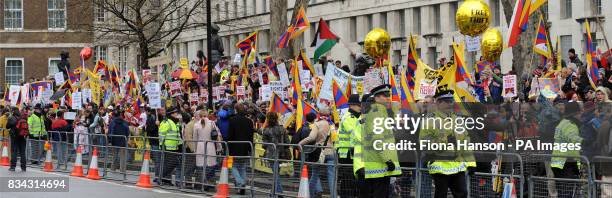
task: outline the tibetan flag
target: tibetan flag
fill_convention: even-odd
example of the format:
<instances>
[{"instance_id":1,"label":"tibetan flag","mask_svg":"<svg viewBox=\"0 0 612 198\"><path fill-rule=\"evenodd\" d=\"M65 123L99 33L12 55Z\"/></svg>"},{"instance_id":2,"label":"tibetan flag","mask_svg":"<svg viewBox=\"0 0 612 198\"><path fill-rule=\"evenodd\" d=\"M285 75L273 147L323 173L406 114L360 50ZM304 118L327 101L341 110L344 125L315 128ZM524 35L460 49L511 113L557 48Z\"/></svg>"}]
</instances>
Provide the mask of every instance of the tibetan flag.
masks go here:
<instances>
[{"instance_id":1,"label":"tibetan flag","mask_svg":"<svg viewBox=\"0 0 612 198\"><path fill-rule=\"evenodd\" d=\"M297 14L294 22L292 26L294 28L290 37L290 39L293 39L298 36L310 27L310 23L305 13L305 11L304 7L301 7Z\"/></svg>"},{"instance_id":2,"label":"tibetan flag","mask_svg":"<svg viewBox=\"0 0 612 198\"><path fill-rule=\"evenodd\" d=\"M334 100L336 108L337 109L349 108L348 102L348 98L347 97L340 88L338 84L337 84L335 80L332 80L332 87Z\"/></svg>"},{"instance_id":3,"label":"tibetan flag","mask_svg":"<svg viewBox=\"0 0 612 198\"><path fill-rule=\"evenodd\" d=\"M306 69L310 71L311 76L313 76L314 78L315 74L314 67L313 67L308 58L303 50L300 50L300 52L298 56L296 58L297 63L299 63L301 60L302 66L301 70L306 70Z\"/></svg>"},{"instance_id":4,"label":"tibetan flag","mask_svg":"<svg viewBox=\"0 0 612 198\"><path fill-rule=\"evenodd\" d=\"M321 18L320 17L319 26L315 34L314 39L311 44L311 47L315 47L315 51L314 53L313 60L316 61L324 54L330 51L337 42L339 38L332 32L326 22Z\"/></svg>"},{"instance_id":5,"label":"tibetan flag","mask_svg":"<svg viewBox=\"0 0 612 198\"><path fill-rule=\"evenodd\" d=\"M343 93L349 94L347 95L353 94L352 87L352 75L349 75L348 77L346 91Z\"/></svg>"},{"instance_id":6,"label":"tibetan flag","mask_svg":"<svg viewBox=\"0 0 612 198\"><path fill-rule=\"evenodd\" d=\"M396 82L395 78L391 64L388 64L387 67L389 83L391 86L390 92L391 98L391 100L395 102L399 102L400 100L399 87Z\"/></svg>"},{"instance_id":7,"label":"tibetan flag","mask_svg":"<svg viewBox=\"0 0 612 198\"><path fill-rule=\"evenodd\" d=\"M586 47L585 51L586 51L587 73L591 86L595 89L596 89L598 80L599 80L599 70L597 64L597 62L598 58L597 58L595 49L591 35L591 32L588 19L585 22L587 39L586 37Z\"/></svg>"},{"instance_id":8,"label":"tibetan flag","mask_svg":"<svg viewBox=\"0 0 612 198\"><path fill-rule=\"evenodd\" d=\"M287 48L289 44L290 40L298 36L306 30L310 25L310 23L307 18L303 7L301 7L296 16L296 17L289 26L286 32L283 33L280 37L276 44L277 48Z\"/></svg>"},{"instance_id":9,"label":"tibetan flag","mask_svg":"<svg viewBox=\"0 0 612 198\"><path fill-rule=\"evenodd\" d=\"M300 100L299 102L298 100L296 119L296 129L300 129L306 121L306 115L310 113L313 113L318 114L318 111L311 105L305 101L304 100Z\"/></svg>"},{"instance_id":10,"label":"tibetan flag","mask_svg":"<svg viewBox=\"0 0 612 198\"><path fill-rule=\"evenodd\" d=\"M549 59L552 58L552 50L548 37L546 30L545 24L542 17L540 17L538 28L536 32L536 37L534 41L534 43L533 50L537 53Z\"/></svg>"},{"instance_id":11,"label":"tibetan flag","mask_svg":"<svg viewBox=\"0 0 612 198\"><path fill-rule=\"evenodd\" d=\"M299 73L298 67L293 67L293 81L291 85L293 89L292 105L293 104L298 104L298 101L301 100L302 96L302 90Z\"/></svg>"},{"instance_id":12,"label":"tibetan flag","mask_svg":"<svg viewBox=\"0 0 612 198\"><path fill-rule=\"evenodd\" d=\"M93 72L96 76L100 77L104 75L105 77L105 79L107 79L109 78L108 73L108 68L104 60L98 60L94 69Z\"/></svg>"},{"instance_id":13,"label":"tibetan flag","mask_svg":"<svg viewBox=\"0 0 612 198\"><path fill-rule=\"evenodd\" d=\"M246 54L255 48L257 40L257 31L256 31L252 33L244 39L235 44L237 48L239 48L242 53L242 54Z\"/></svg>"},{"instance_id":14,"label":"tibetan flag","mask_svg":"<svg viewBox=\"0 0 612 198\"><path fill-rule=\"evenodd\" d=\"M523 32L525 32L527 28L527 24L530 14L530 12L532 0L525 0L525 4L523 7L521 15L521 21L520 25L522 33Z\"/></svg>"},{"instance_id":15,"label":"tibetan flag","mask_svg":"<svg viewBox=\"0 0 612 198\"><path fill-rule=\"evenodd\" d=\"M413 91L415 86L415 77L417 69L417 61L418 57L416 53L414 39L412 39L412 35L411 33L410 37L408 49L407 60L407 65L405 75L407 86L408 84L409 91Z\"/></svg>"},{"instance_id":16,"label":"tibetan flag","mask_svg":"<svg viewBox=\"0 0 612 198\"><path fill-rule=\"evenodd\" d=\"M476 64L476 72L479 74L484 71L488 68L490 68L490 65L488 61L478 61Z\"/></svg>"},{"instance_id":17,"label":"tibetan flag","mask_svg":"<svg viewBox=\"0 0 612 198\"><path fill-rule=\"evenodd\" d=\"M409 110L415 113L417 109L414 102L414 98L407 82L407 76L408 68L406 68L400 76L400 87L401 85L400 92L400 99L401 109L404 110Z\"/></svg>"},{"instance_id":18,"label":"tibetan flag","mask_svg":"<svg viewBox=\"0 0 612 198\"><path fill-rule=\"evenodd\" d=\"M526 1L531 1L529 0L517 0L514 7L513 14L511 20L509 24L508 32L506 38L508 39L506 43L507 44L507 48L510 48L517 44L518 41L521 33L522 33L522 18L524 11L526 3Z\"/></svg>"},{"instance_id":19,"label":"tibetan flag","mask_svg":"<svg viewBox=\"0 0 612 198\"><path fill-rule=\"evenodd\" d=\"M265 64L268 65L269 70L275 78L275 79L279 79L280 77L277 64L275 63L271 57L272 56L269 56L264 59Z\"/></svg>"},{"instance_id":20,"label":"tibetan flag","mask_svg":"<svg viewBox=\"0 0 612 198\"><path fill-rule=\"evenodd\" d=\"M271 104L268 112L275 112L283 114L288 113L292 112L291 111L289 108L289 106L285 103L283 101L280 97L273 92L272 95L271 100Z\"/></svg>"},{"instance_id":21,"label":"tibetan flag","mask_svg":"<svg viewBox=\"0 0 612 198\"><path fill-rule=\"evenodd\" d=\"M531 15L532 14L540 7L544 4L547 3L548 0L533 0L531 3L529 14Z\"/></svg>"},{"instance_id":22,"label":"tibetan flag","mask_svg":"<svg viewBox=\"0 0 612 198\"><path fill-rule=\"evenodd\" d=\"M52 88L52 86L51 82L47 81L39 81L37 82L30 83L30 97L33 98L39 97L42 93L39 93L40 90L41 92L41 87L43 91Z\"/></svg>"},{"instance_id":23,"label":"tibetan flag","mask_svg":"<svg viewBox=\"0 0 612 198\"><path fill-rule=\"evenodd\" d=\"M474 84L474 81L471 76L467 69L466 65L464 61L464 49L463 45L457 45L453 44L454 58L454 62L456 66L457 70L456 77L456 82L459 82L464 81L468 84Z\"/></svg>"}]
</instances>

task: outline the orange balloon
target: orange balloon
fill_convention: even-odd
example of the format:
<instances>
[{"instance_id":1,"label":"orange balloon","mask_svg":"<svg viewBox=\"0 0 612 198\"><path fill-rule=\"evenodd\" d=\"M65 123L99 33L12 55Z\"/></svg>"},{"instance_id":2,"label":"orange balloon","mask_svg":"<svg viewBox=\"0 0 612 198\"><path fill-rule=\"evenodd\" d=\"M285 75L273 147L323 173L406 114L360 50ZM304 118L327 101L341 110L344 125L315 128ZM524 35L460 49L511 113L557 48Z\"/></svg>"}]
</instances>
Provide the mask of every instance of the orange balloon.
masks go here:
<instances>
[{"instance_id":1,"label":"orange balloon","mask_svg":"<svg viewBox=\"0 0 612 198\"><path fill-rule=\"evenodd\" d=\"M91 58L93 53L91 48L89 47L85 47L81 50L80 55L80 57L84 60L89 60L87 59Z\"/></svg>"}]
</instances>

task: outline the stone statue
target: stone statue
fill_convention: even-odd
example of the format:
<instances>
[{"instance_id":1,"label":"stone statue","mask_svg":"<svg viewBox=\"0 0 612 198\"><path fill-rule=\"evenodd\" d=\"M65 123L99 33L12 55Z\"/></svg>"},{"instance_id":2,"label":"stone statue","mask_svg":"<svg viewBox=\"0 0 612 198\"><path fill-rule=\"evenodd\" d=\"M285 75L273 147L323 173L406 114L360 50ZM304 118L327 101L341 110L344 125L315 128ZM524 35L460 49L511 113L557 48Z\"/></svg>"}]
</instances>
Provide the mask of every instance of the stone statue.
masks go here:
<instances>
[{"instance_id":1,"label":"stone statue","mask_svg":"<svg viewBox=\"0 0 612 198\"><path fill-rule=\"evenodd\" d=\"M215 66L221 59L224 55L224 51L223 44L220 37L219 38L218 33L220 29L216 24L212 24L211 27L212 27L211 32L212 32L211 41L211 45L209 49L211 50L211 55L209 63L209 65Z\"/></svg>"},{"instance_id":2,"label":"stone statue","mask_svg":"<svg viewBox=\"0 0 612 198\"><path fill-rule=\"evenodd\" d=\"M363 53L356 58L355 63L356 63L354 68L353 71L352 75L357 76L364 76L367 69L374 65L375 64L375 60L365 53Z\"/></svg>"}]
</instances>

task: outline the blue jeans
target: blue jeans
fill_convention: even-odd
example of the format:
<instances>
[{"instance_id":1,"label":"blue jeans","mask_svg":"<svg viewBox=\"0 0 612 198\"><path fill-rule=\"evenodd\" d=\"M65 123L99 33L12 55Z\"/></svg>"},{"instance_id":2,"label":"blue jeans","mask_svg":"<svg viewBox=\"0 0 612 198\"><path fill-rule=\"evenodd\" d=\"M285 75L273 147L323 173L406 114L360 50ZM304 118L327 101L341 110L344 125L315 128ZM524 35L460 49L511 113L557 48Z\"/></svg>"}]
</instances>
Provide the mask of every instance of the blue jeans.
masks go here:
<instances>
[{"instance_id":1,"label":"blue jeans","mask_svg":"<svg viewBox=\"0 0 612 198\"><path fill-rule=\"evenodd\" d=\"M67 145L62 142L54 142L52 143L53 147L52 149L54 150L58 161L58 165L66 164L67 158L65 158L65 155L67 151Z\"/></svg>"},{"instance_id":2,"label":"blue jeans","mask_svg":"<svg viewBox=\"0 0 612 198\"><path fill-rule=\"evenodd\" d=\"M280 179L280 166L279 168L280 161L279 164L275 165L274 161L270 161L269 164L272 169L273 173L275 178L274 178L276 182L275 184L276 188L276 193L282 193L283 191L282 186L282 182Z\"/></svg>"},{"instance_id":3,"label":"blue jeans","mask_svg":"<svg viewBox=\"0 0 612 198\"><path fill-rule=\"evenodd\" d=\"M328 181L328 185L330 192L334 192L335 191L334 187L335 181L334 182L335 177L334 172L334 165L335 159L333 155L326 155L324 161L325 165L313 165L313 169L311 172L310 176L309 185L311 197L315 197L315 194L323 192L322 183L321 185L320 175L326 173Z\"/></svg>"},{"instance_id":4,"label":"blue jeans","mask_svg":"<svg viewBox=\"0 0 612 198\"><path fill-rule=\"evenodd\" d=\"M237 187L244 187L246 184L247 174L246 169L249 162L248 159L234 158L232 170L231 169L233 178L234 177L236 184Z\"/></svg>"}]
</instances>

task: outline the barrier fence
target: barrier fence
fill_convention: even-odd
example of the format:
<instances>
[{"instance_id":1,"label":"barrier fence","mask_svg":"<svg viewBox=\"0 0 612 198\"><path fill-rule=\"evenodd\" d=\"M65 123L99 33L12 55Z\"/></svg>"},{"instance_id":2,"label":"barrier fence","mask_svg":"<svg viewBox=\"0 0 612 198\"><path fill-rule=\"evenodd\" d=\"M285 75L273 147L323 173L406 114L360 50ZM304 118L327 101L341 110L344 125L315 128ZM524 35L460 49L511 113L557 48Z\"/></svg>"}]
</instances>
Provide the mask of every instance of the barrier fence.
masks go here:
<instances>
[{"instance_id":1,"label":"barrier fence","mask_svg":"<svg viewBox=\"0 0 612 198\"><path fill-rule=\"evenodd\" d=\"M305 164L308 168L309 187L311 196L338 197L352 197L359 193L352 165L344 159L339 159L335 148L328 146L285 144L200 140L181 140L177 150L169 150L159 144L166 140L159 138L131 135L127 136L50 131L46 137L27 138L27 152L28 166L42 168L46 153L44 146L47 142L51 145L54 171L64 173L70 173L75 162L77 147L82 146L84 171L86 175L96 149L99 172L102 179L134 184L138 182L144 158L146 152L150 152L149 170L154 187L210 195L214 194L221 172L223 159L229 159L229 191L231 195L243 194L250 197L298 197L301 171ZM484 162L479 162L477 172L465 172L469 197L501 197L505 184L512 181L516 189L517 197L610 197L612 193L612 157L596 156L589 160L586 156L575 157L546 154L531 154L532 159L538 159L548 173L543 175L534 175L532 171L526 171L526 164L531 166L534 161L525 161L521 155L514 153L490 152L472 152L479 159L489 159L499 166L494 173ZM414 152L409 154L415 158L415 162L401 163L402 174L391 180L391 191L394 197L433 197L435 186L427 168L423 153ZM551 159L556 157L566 159L566 168L576 164L577 170L575 175L558 175L565 169L556 169L549 166ZM251 149L247 156L230 156L232 148ZM321 157L308 159L308 153L319 148L325 154ZM291 157L283 159L278 154L288 149ZM0 136L0 141L4 143L9 139Z\"/></svg>"}]
</instances>

